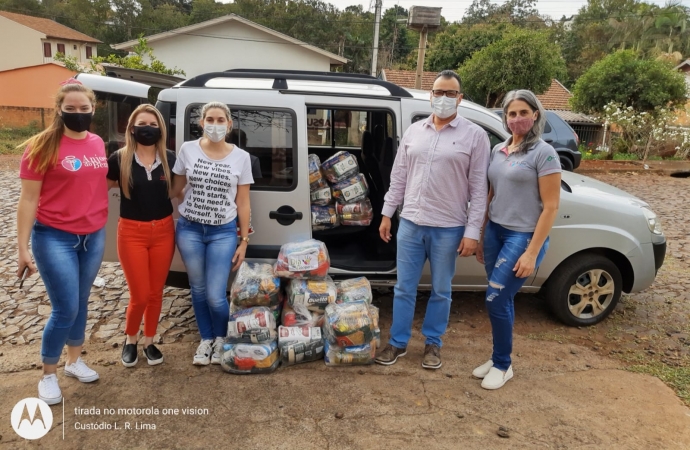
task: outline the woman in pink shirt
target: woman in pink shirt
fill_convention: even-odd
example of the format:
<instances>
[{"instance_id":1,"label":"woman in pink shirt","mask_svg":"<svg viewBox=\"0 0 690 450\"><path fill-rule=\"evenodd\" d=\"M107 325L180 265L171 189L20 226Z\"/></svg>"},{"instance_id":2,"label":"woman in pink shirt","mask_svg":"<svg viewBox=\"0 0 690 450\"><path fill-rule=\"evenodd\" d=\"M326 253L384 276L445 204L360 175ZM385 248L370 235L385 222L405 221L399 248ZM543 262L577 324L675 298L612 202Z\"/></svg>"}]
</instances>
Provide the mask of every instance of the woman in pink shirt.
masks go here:
<instances>
[{"instance_id":1,"label":"woman in pink shirt","mask_svg":"<svg viewBox=\"0 0 690 450\"><path fill-rule=\"evenodd\" d=\"M66 343L67 357L64 373L83 382L93 382L99 378L98 374L84 363L80 357L85 335L88 300L91 286L96 276L103 258L108 205L106 176L108 169L104 143L100 137L89 132L95 105L95 94L76 80L70 79L56 93L55 115L50 127L26 141L20 169L21 189L17 217L18 243L18 276L29 276L38 271L44 282L52 307L51 314L43 333L41 354L43 363L43 375L38 386L39 398L49 404L60 403L62 398L56 375L57 364ZM35 260L35 265L29 250L29 237Z\"/></svg>"}]
</instances>

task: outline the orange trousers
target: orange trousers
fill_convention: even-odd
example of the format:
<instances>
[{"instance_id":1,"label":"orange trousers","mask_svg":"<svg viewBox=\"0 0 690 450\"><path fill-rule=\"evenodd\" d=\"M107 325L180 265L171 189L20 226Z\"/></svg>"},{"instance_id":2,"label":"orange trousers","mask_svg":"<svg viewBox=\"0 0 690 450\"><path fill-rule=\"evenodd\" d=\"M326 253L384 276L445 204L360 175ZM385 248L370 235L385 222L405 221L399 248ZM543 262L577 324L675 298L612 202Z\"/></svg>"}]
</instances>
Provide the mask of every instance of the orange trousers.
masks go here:
<instances>
[{"instance_id":1,"label":"orange trousers","mask_svg":"<svg viewBox=\"0 0 690 450\"><path fill-rule=\"evenodd\" d=\"M140 329L142 320L144 318L144 336L149 337L155 336L162 306L162 299L163 291L174 253L175 247L175 233L172 215L163 219L147 222L143 222L120 218L118 224L117 245L118 255L130 292L130 298L126 314L126 334L130 336L136 335Z\"/></svg>"}]
</instances>

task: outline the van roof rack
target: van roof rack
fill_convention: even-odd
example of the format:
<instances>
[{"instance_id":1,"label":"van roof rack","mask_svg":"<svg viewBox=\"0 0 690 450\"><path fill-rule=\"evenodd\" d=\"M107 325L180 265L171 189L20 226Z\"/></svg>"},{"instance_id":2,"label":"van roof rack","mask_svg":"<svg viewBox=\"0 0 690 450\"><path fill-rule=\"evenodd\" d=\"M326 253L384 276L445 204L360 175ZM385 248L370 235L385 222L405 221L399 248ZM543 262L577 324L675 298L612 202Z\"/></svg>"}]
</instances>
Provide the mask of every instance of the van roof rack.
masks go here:
<instances>
[{"instance_id":1,"label":"van roof rack","mask_svg":"<svg viewBox=\"0 0 690 450\"><path fill-rule=\"evenodd\" d=\"M403 88L390 82L384 81L369 75L332 72L321 72L290 70L276 70L235 69L223 72L213 72L200 75L189 79L179 84L178 87L204 87L209 80L220 78L237 78L274 79L272 89L281 90L288 90L288 80L305 81L332 82L369 85L375 85L387 89L391 96L407 98L413 98L412 94Z\"/></svg>"}]
</instances>

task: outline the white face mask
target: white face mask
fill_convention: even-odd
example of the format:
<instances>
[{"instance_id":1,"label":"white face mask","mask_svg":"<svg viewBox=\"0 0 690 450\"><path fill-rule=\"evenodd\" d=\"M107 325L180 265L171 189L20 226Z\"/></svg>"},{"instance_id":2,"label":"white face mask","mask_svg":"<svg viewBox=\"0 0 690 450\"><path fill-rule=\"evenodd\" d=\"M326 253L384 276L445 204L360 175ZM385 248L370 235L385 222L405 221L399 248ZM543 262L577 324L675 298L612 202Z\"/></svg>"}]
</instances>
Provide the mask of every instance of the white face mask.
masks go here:
<instances>
[{"instance_id":1,"label":"white face mask","mask_svg":"<svg viewBox=\"0 0 690 450\"><path fill-rule=\"evenodd\" d=\"M204 131L208 138L213 142L219 142L223 140L228 132L228 125L216 125L208 124L204 126Z\"/></svg>"},{"instance_id":2,"label":"white face mask","mask_svg":"<svg viewBox=\"0 0 690 450\"><path fill-rule=\"evenodd\" d=\"M457 98L449 98L444 95L440 97L432 97L432 101L431 99L433 113L440 119L444 119L448 118L457 113Z\"/></svg>"}]
</instances>

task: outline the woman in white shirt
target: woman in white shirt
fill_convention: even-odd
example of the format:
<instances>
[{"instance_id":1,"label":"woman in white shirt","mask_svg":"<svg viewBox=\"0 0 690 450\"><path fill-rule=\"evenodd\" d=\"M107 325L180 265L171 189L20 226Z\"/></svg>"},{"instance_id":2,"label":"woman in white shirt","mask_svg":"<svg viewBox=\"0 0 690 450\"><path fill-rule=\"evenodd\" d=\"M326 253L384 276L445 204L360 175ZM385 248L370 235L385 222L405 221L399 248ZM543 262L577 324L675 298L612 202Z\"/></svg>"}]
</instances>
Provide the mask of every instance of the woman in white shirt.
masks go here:
<instances>
[{"instance_id":1,"label":"woman in white shirt","mask_svg":"<svg viewBox=\"0 0 690 450\"><path fill-rule=\"evenodd\" d=\"M181 146L173 171L176 175L173 179L171 198L178 196L188 184L183 200L179 206L180 217L176 229L176 242L186 268L191 288L192 303L201 337L201 342L192 361L196 365L219 364L223 341L226 335L229 312L226 291L230 270L237 270L244 259L249 239L250 202L249 189L253 182L250 155L239 147L225 142L225 137L232 129L231 111L224 103L212 102L202 106L200 124L204 130L204 136L198 140L186 142ZM241 243L237 244L237 230L239 225Z\"/></svg>"}]
</instances>

